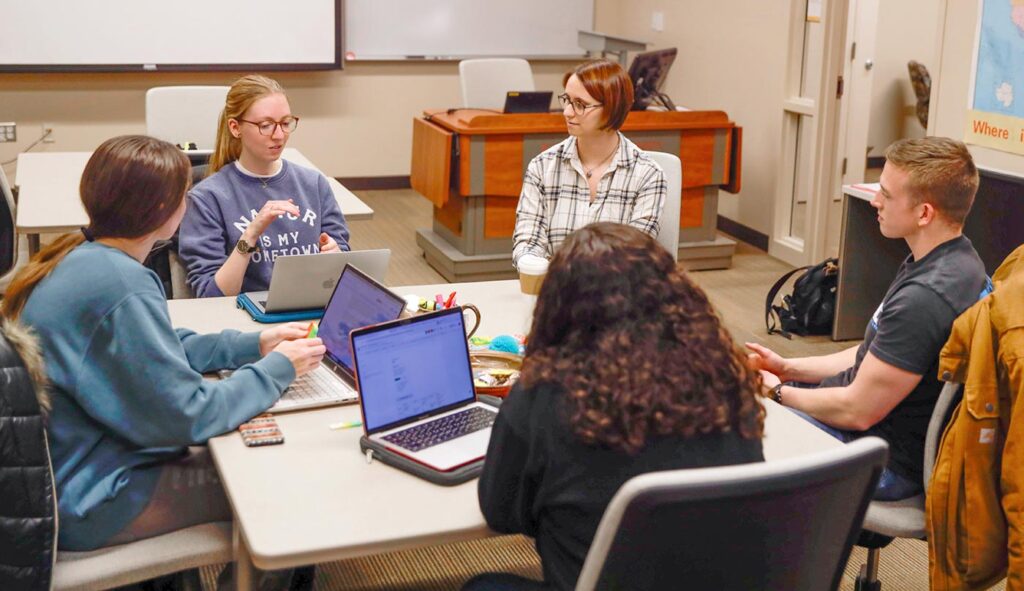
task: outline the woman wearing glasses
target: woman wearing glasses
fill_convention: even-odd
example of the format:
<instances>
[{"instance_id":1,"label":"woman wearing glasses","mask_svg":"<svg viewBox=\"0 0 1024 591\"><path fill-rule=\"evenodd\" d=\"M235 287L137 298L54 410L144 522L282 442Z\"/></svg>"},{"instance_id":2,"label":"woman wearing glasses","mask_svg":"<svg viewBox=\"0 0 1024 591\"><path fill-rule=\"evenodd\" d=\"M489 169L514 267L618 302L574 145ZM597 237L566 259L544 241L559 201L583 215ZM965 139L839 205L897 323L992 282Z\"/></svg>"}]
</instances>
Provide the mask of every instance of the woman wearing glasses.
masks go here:
<instances>
[{"instance_id":1,"label":"woman wearing glasses","mask_svg":"<svg viewBox=\"0 0 1024 591\"><path fill-rule=\"evenodd\" d=\"M602 59L583 63L565 76L565 93L560 96L570 137L535 157L527 168L518 205L514 237L513 258L517 266L524 255L550 259L554 251L570 233L592 222L609 221L628 224L656 238L667 189L664 173L656 163L619 131L633 103L633 87L628 75L619 64Z\"/></svg>"},{"instance_id":2,"label":"woman wearing glasses","mask_svg":"<svg viewBox=\"0 0 1024 591\"><path fill-rule=\"evenodd\" d=\"M347 225L325 177L321 173L290 163L280 157L300 119L292 114L283 89L275 80L257 75L248 75L237 80L230 88L219 123L215 149L210 161L210 175L190 191L191 201L180 229L179 255L187 267L189 285L197 297L213 297L268 289L274 261L280 256L349 250Z\"/></svg>"}]
</instances>

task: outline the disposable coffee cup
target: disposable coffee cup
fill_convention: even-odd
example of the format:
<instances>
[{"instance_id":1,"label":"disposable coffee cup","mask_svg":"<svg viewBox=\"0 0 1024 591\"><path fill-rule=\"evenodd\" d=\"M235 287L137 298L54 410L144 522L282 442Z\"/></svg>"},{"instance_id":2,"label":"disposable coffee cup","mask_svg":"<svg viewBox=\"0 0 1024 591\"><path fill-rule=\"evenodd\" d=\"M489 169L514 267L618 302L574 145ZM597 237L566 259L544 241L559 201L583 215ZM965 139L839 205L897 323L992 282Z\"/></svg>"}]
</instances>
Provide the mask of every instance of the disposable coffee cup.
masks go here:
<instances>
[{"instance_id":1,"label":"disposable coffee cup","mask_svg":"<svg viewBox=\"0 0 1024 591\"><path fill-rule=\"evenodd\" d=\"M548 270L549 261L543 258L533 255L524 255L519 260L517 266L519 273L520 283L522 292L529 295L535 295L539 294L542 282Z\"/></svg>"}]
</instances>

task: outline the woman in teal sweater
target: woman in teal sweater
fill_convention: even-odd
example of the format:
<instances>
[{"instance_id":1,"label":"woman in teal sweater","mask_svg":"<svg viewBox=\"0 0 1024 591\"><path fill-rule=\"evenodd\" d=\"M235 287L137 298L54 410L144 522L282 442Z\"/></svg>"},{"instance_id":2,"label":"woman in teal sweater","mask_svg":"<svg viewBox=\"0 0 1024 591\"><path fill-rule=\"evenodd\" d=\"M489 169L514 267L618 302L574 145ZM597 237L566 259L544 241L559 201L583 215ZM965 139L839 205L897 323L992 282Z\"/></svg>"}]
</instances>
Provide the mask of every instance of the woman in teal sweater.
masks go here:
<instances>
[{"instance_id":1,"label":"woman in teal sweater","mask_svg":"<svg viewBox=\"0 0 1024 591\"><path fill-rule=\"evenodd\" d=\"M84 550L146 538L200 523L230 520L230 510L207 453L187 447L231 430L271 406L294 378L316 367L325 351L320 339L305 339L300 325L285 325L254 333L228 331L205 336L172 327L161 281L142 264L155 241L172 237L183 216L190 175L188 158L169 143L143 136L122 136L104 142L91 157L83 173L79 192L91 223L80 232L64 236L38 254L13 281L1 306L5 316L19 318L35 332L42 346L53 402L48 431L59 502L59 548ZM231 378L221 381L204 380L201 373L223 368L237 368Z\"/></svg>"}]
</instances>

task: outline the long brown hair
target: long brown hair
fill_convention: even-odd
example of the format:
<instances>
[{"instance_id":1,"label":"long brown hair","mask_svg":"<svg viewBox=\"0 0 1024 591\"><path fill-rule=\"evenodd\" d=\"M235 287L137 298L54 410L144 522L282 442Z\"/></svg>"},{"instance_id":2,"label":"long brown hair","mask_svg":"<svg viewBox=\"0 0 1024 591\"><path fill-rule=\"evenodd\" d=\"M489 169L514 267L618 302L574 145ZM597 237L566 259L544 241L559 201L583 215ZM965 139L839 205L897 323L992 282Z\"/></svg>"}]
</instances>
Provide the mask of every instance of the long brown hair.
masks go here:
<instances>
[{"instance_id":1,"label":"long brown hair","mask_svg":"<svg viewBox=\"0 0 1024 591\"><path fill-rule=\"evenodd\" d=\"M209 161L208 174L213 174L227 164L238 159L241 153L241 140L232 135L229 128L229 120L242 118L246 112L257 100L273 94L284 94L284 89L277 81L264 76L252 74L244 76L233 83L227 94L224 108L219 118L214 151Z\"/></svg>"},{"instance_id":2,"label":"long brown hair","mask_svg":"<svg viewBox=\"0 0 1024 591\"><path fill-rule=\"evenodd\" d=\"M539 294L521 377L522 385L527 388L543 383L558 384L567 396L569 421L572 431L582 442L637 453L652 437L672 435L689 438L710 434L735 432L745 439L762 437L764 410L756 396L759 380L722 325L704 293L676 265L671 255L647 234L626 225L605 222L588 225L569 236L554 255Z\"/></svg>"},{"instance_id":3,"label":"long brown hair","mask_svg":"<svg viewBox=\"0 0 1024 591\"><path fill-rule=\"evenodd\" d=\"M167 142L146 136L134 135L111 138L100 145L86 164L80 184L80 197L90 220L89 227L85 231L95 238L111 237L134 238L143 236L161 227L175 212L184 198L191 179L190 163L184 153ZM13 279L0 306L0 313L9 318L17 318L35 287L59 264L68 253L85 240L84 232L75 232L62 236L38 253Z\"/></svg>"}]
</instances>

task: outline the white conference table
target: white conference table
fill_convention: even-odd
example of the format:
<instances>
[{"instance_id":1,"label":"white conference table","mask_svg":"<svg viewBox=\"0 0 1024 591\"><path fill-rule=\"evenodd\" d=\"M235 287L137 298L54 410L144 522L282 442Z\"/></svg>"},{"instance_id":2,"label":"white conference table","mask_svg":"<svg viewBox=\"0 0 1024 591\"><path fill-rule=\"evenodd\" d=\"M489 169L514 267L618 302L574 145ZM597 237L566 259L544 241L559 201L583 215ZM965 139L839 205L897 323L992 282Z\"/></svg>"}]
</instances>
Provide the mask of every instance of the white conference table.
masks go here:
<instances>
[{"instance_id":1,"label":"white conference table","mask_svg":"<svg viewBox=\"0 0 1024 591\"><path fill-rule=\"evenodd\" d=\"M60 233L73 231L88 224L88 217L80 200L79 185L82 173L92 152L32 152L19 154L14 184L20 188L16 216L16 228L18 233L27 235L30 255L39 251L41 233ZM332 177L327 177L342 212L349 221L370 219L373 215L372 209ZM284 158L296 164L319 171L304 155L294 148L286 148L283 153Z\"/></svg>"},{"instance_id":2,"label":"white conference table","mask_svg":"<svg viewBox=\"0 0 1024 591\"><path fill-rule=\"evenodd\" d=\"M379 462L367 463L358 446L361 429L329 431L328 424L361 419L357 404L276 415L286 442L282 445L247 449L236 432L212 439L209 445L235 514L235 552L240 590L251 585L252 564L262 569L277 569L496 535L487 527L478 505L476 480L452 487L434 485ZM431 298L436 293L457 291L459 303L473 303L480 309L482 318L478 335L526 333L534 303L520 292L517 280L393 288L395 292ZM842 444L769 400L765 401L767 413L763 453L768 461L805 454ZM222 329L254 330L264 328L235 306L234 297L168 301L173 325L207 333Z\"/></svg>"}]
</instances>

